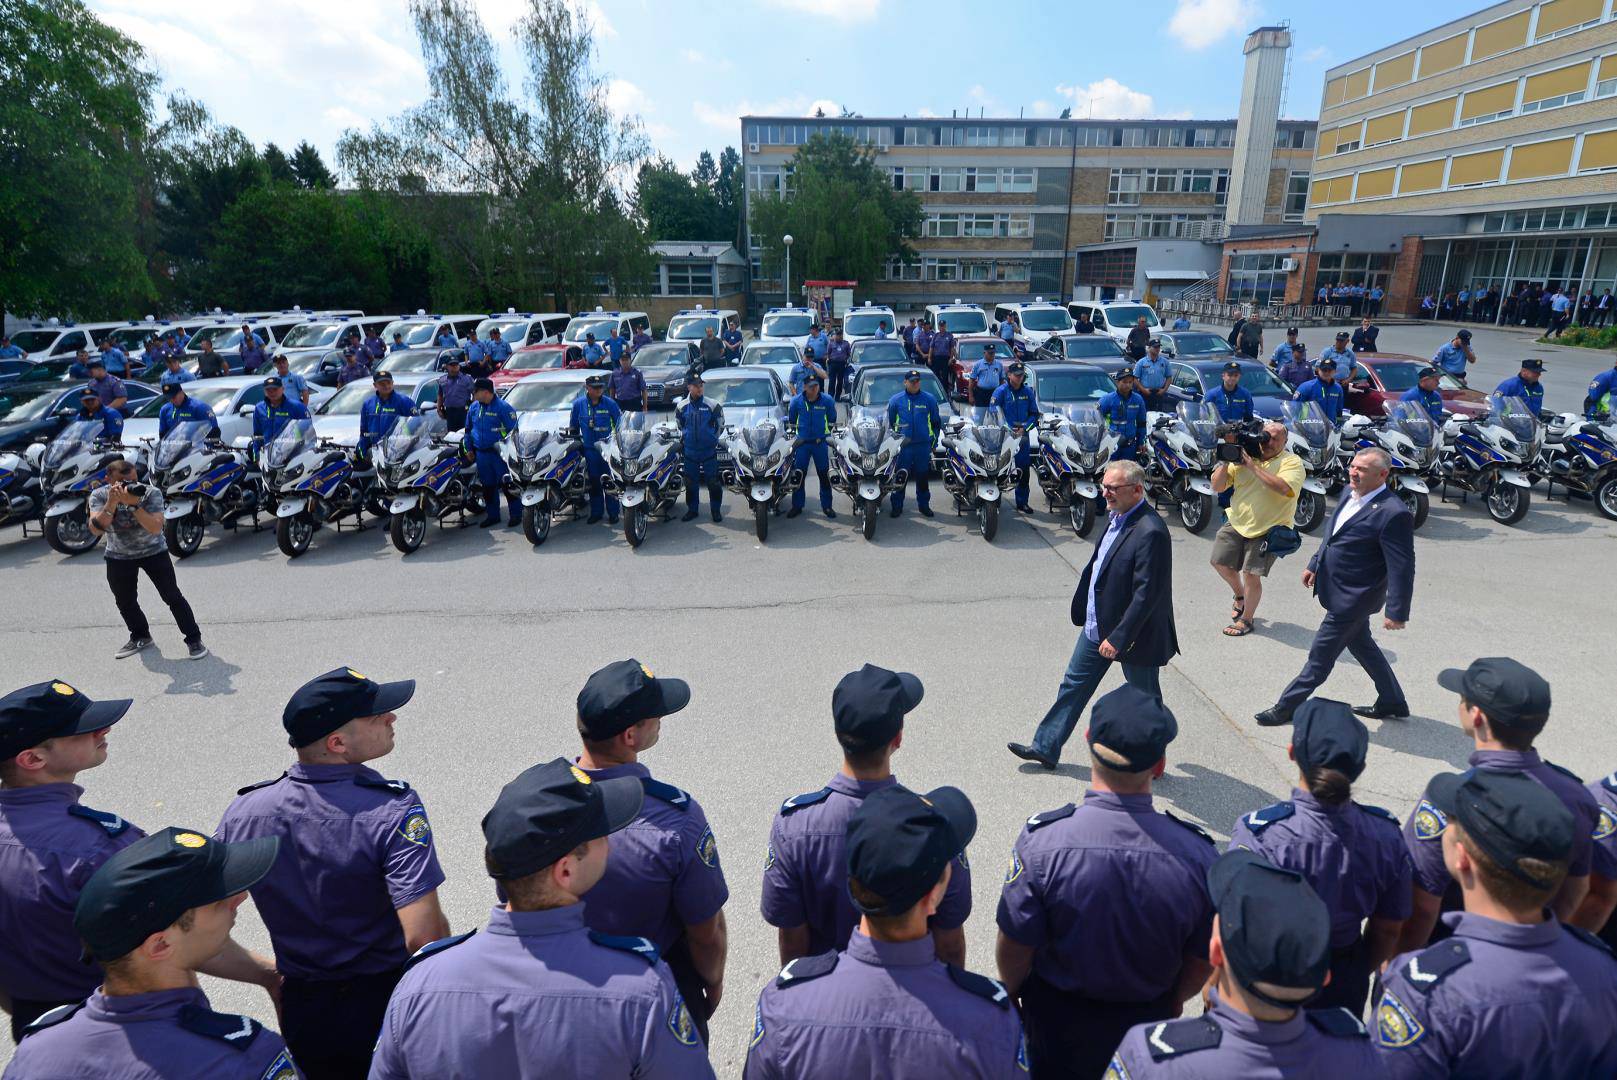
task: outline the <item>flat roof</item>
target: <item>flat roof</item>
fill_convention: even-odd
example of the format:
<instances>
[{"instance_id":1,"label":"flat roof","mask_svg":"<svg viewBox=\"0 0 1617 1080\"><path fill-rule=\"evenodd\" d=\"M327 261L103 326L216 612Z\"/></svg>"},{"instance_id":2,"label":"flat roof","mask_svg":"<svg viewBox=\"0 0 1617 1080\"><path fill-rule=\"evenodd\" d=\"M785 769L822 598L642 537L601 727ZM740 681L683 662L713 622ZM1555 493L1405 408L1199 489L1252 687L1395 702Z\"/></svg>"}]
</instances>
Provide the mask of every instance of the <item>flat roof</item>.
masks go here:
<instances>
[{"instance_id":1,"label":"flat roof","mask_svg":"<svg viewBox=\"0 0 1617 1080\"><path fill-rule=\"evenodd\" d=\"M1068 125L1076 127L1106 125L1148 125L1181 126L1237 124L1237 118L1211 119L1116 118L1100 118L998 117L882 116L827 117L746 114L739 117L742 122L759 121L790 123L861 124L881 124L890 123L923 124L939 123L985 125ZM1278 124L1317 125L1317 119L1280 118Z\"/></svg>"}]
</instances>

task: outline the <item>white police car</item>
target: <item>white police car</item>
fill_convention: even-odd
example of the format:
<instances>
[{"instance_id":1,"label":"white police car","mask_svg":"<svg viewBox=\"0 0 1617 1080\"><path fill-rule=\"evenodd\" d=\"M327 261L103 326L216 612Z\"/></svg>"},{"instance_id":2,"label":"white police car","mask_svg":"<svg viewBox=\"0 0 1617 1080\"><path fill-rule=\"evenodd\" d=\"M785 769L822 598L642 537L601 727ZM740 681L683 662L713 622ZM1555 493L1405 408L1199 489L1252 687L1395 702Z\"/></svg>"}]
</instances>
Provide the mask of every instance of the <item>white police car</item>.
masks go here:
<instances>
[{"instance_id":1,"label":"white police car","mask_svg":"<svg viewBox=\"0 0 1617 1080\"><path fill-rule=\"evenodd\" d=\"M861 305L849 308L844 315L842 326L844 338L850 342L879 336L879 330L884 326L888 338L898 334L898 324L893 310L885 305L875 305L867 300Z\"/></svg>"},{"instance_id":2,"label":"white police car","mask_svg":"<svg viewBox=\"0 0 1617 1080\"><path fill-rule=\"evenodd\" d=\"M989 333L989 322L987 314L980 305L966 304L957 299L953 303L928 305L926 309L928 323L935 331L941 322L946 323L948 332L956 336L980 335Z\"/></svg>"},{"instance_id":3,"label":"white police car","mask_svg":"<svg viewBox=\"0 0 1617 1080\"><path fill-rule=\"evenodd\" d=\"M810 332L818 317L812 308L800 306L770 307L764 314L755 340L774 344L789 343L794 346L797 355L801 355L801 350L806 346Z\"/></svg>"},{"instance_id":4,"label":"white police car","mask_svg":"<svg viewBox=\"0 0 1617 1080\"><path fill-rule=\"evenodd\" d=\"M87 323L65 322L53 318L29 323L26 328L18 330L11 335L13 345L23 350L27 359L38 361L50 359L71 359L80 348L92 353L98 351L99 342L110 332L128 326L128 322L107 322Z\"/></svg>"},{"instance_id":5,"label":"white police car","mask_svg":"<svg viewBox=\"0 0 1617 1080\"><path fill-rule=\"evenodd\" d=\"M491 313L475 327L480 340L488 340L490 330L499 329L502 339L514 349L543 344L560 342L562 335L573 316L565 313L545 313L519 312L509 307L504 315Z\"/></svg>"},{"instance_id":6,"label":"white police car","mask_svg":"<svg viewBox=\"0 0 1617 1080\"><path fill-rule=\"evenodd\" d=\"M617 329L620 337L631 340L637 331L650 332L650 317L644 311L609 311L597 306L592 312L579 312L570 319L562 335L563 343L584 343L588 334L593 334L598 344L606 341L612 329Z\"/></svg>"},{"instance_id":7,"label":"white police car","mask_svg":"<svg viewBox=\"0 0 1617 1080\"><path fill-rule=\"evenodd\" d=\"M739 321L739 313L731 309L708 309L699 304L693 308L678 311L671 318L667 326L664 339L670 341L683 341L700 342L709 328L713 330L715 337L721 337L731 318Z\"/></svg>"},{"instance_id":8,"label":"white police car","mask_svg":"<svg viewBox=\"0 0 1617 1080\"><path fill-rule=\"evenodd\" d=\"M994 320L1001 328L1008 320L1014 328L1013 342L1030 355L1052 334L1070 331L1074 321L1064 305L1037 297L1033 303L1009 303L997 305L994 312ZM1003 333L996 328L996 333Z\"/></svg>"}]
</instances>

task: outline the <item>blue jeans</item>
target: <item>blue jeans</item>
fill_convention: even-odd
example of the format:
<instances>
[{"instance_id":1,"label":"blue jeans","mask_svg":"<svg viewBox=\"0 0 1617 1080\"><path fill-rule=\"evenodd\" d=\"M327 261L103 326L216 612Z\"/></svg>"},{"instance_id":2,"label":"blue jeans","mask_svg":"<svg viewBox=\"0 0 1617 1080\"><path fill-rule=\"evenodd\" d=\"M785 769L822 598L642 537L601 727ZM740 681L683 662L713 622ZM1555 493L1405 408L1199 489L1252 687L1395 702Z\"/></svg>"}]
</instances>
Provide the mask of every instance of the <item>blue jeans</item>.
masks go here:
<instances>
[{"instance_id":1,"label":"blue jeans","mask_svg":"<svg viewBox=\"0 0 1617 1080\"><path fill-rule=\"evenodd\" d=\"M1102 657L1096 644L1080 629L1077 642L1053 704L1040 722L1033 741L1034 747L1052 759L1059 759L1061 749L1072 733L1084 710L1113 661ZM1122 663L1123 676L1128 683L1161 700L1157 666Z\"/></svg>"}]
</instances>

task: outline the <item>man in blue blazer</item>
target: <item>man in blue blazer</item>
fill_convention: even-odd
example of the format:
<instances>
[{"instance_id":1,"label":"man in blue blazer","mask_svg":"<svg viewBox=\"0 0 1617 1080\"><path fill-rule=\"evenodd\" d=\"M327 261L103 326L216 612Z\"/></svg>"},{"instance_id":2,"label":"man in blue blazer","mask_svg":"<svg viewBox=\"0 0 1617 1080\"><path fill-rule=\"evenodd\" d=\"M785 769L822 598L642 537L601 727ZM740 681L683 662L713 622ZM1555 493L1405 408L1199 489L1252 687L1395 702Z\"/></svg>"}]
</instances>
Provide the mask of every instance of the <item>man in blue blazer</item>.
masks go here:
<instances>
[{"instance_id":1,"label":"man in blue blazer","mask_svg":"<svg viewBox=\"0 0 1617 1080\"><path fill-rule=\"evenodd\" d=\"M1301 581L1312 589L1326 612L1301 673L1289 684L1274 707L1255 715L1259 726L1289 725L1294 711L1327 678L1344 648L1349 651L1373 680L1378 695L1373 705L1354 707L1354 712L1371 719L1404 718L1410 715L1406 699L1388 661L1372 637L1369 616L1385 608L1384 629L1402 630L1409 617L1415 570L1412 515L1401 499L1385 485L1390 463L1384 451L1367 448L1353 457L1349 471L1351 491L1339 504L1327 534Z\"/></svg>"},{"instance_id":2,"label":"man in blue blazer","mask_svg":"<svg viewBox=\"0 0 1617 1080\"><path fill-rule=\"evenodd\" d=\"M1110 512L1108 523L1080 579L1071 604L1071 621L1082 629L1055 701L1037 728L1032 745L1010 742L1007 747L1017 756L1052 769L1086 706L1112 662L1121 664L1126 681L1161 701L1158 671L1179 651L1172 609L1172 557L1168 532L1159 515L1144 501L1144 470L1133 460L1113 460L1103 475L1102 490Z\"/></svg>"}]
</instances>

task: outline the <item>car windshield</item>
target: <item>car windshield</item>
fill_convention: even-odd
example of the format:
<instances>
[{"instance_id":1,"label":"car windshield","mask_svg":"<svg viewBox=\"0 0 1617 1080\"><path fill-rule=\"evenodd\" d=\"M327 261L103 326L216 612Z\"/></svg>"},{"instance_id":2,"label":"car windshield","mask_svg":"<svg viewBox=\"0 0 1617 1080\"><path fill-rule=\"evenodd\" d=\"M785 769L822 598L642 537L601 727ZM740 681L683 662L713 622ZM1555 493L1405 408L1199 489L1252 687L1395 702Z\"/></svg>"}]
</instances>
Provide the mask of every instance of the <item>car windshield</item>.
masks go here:
<instances>
[{"instance_id":1,"label":"car windshield","mask_svg":"<svg viewBox=\"0 0 1617 1080\"><path fill-rule=\"evenodd\" d=\"M875 335L882 324L885 324L889 332L893 331L896 318L888 311L860 311L850 313L845 316L843 324L845 336L849 337Z\"/></svg>"},{"instance_id":2,"label":"car windshield","mask_svg":"<svg viewBox=\"0 0 1617 1080\"><path fill-rule=\"evenodd\" d=\"M572 404L583 392L583 380L551 380L532 382L520 382L512 386L504 399L519 412L548 412L569 410Z\"/></svg>"},{"instance_id":3,"label":"car windshield","mask_svg":"<svg viewBox=\"0 0 1617 1080\"><path fill-rule=\"evenodd\" d=\"M650 431L646 424L645 413L637 411L631 411L623 414L622 418L614 433L614 437L620 456L624 459L634 459L639 457L645 447L650 435Z\"/></svg>"},{"instance_id":4,"label":"car windshield","mask_svg":"<svg viewBox=\"0 0 1617 1080\"><path fill-rule=\"evenodd\" d=\"M861 406L885 406L894 395L904 391L904 370L896 369L878 369L861 380L854 404ZM932 371L928 370L921 373L920 390L931 394L940 403L947 400L940 383Z\"/></svg>"},{"instance_id":5,"label":"car windshield","mask_svg":"<svg viewBox=\"0 0 1617 1080\"><path fill-rule=\"evenodd\" d=\"M186 398L203 403L216 414L226 407L237 392L236 388L228 386L209 386L205 380L185 384ZM162 408L167 402L167 398L161 394L147 400L132 414L132 418L159 418Z\"/></svg>"},{"instance_id":6,"label":"car windshield","mask_svg":"<svg viewBox=\"0 0 1617 1080\"><path fill-rule=\"evenodd\" d=\"M374 393L374 385L364 380L348 384L337 391L318 411L323 415L357 415L361 413L364 401Z\"/></svg>"},{"instance_id":7,"label":"car windshield","mask_svg":"<svg viewBox=\"0 0 1617 1080\"><path fill-rule=\"evenodd\" d=\"M1097 408L1091 405L1069 405L1061 407L1062 425L1078 445L1081 452L1091 453L1098 450L1106 429L1106 425Z\"/></svg>"},{"instance_id":8,"label":"car windshield","mask_svg":"<svg viewBox=\"0 0 1617 1080\"><path fill-rule=\"evenodd\" d=\"M1144 317L1148 327L1160 326L1159 320L1151 309L1143 305L1109 305L1104 309L1108 325L1115 327L1133 327L1139 318Z\"/></svg>"},{"instance_id":9,"label":"car windshield","mask_svg":"<svg viewBox=\"0 0 1617 1080\"><path fill-rule=\"evenodd\" d=\"M1178 416L1199 447L1204 450L1213 448L1217 441L1216 429L1221 421L1220 415L1212 404L1207 402L1182 402L1178 407Z\"/></svg>"},{"instance_id":10,"label":"car windshield","mask_svg":"<svg viewBox=\"0 0 1617 1080\"><path fill-rule=\"evenodd\" d=\"M569 342L583 342L589 333L594 333L598 343L605 340L610 329L618 325L618 320L614 317L575 317L568 325L562 338Z\"/></svg>"},{"instance_id":11,"label":"car windshield","mask_svg":"<svg viewBox=\"0 0 1617 1080\"><path fill-rule=\"evenodd\" d=\"M773 381L770 377L758 376L743 378L709 379L704 386L704 396L710 401L723 405L741 407L763 407L777 404Z\"/></svg>"},{"instance_id":12,"label":"car windshield","mask_svg":"<svg viewBox=\"0 0 1617 1080\"><path fill-rule=\"evenodd\" d=\"M318 443L312 419L302 418L286 423L270 444L265 453L265 467L279 470L296 457Z\"/></svg>"},{"instance_id":13,"label":"car windshield","mask_svg":"<svg viewBox=\"0 0 1617 1080\"><path fill-rule=\"evenodd\" d=\"M904 348L898 341L877 340L879 341L854 343L850 355L852 363L865 365L887 363L903 363L906 359Z\"/></svg>"},{"instance_id":14,"label":"car windshield","mask_svg":"<svg viewBox=\"0 0 1617 1080\"><path fill-rule=\"evenodd\" d=\"M241 341L241 330L239 325L218 325L201 328L192 337L186 348L186 352L200 352L203 341L211 341L216 351L221 351L237 347Z\"/></svg>"},{"instance_id":15,"label":"car windshield","mask_svg":"<svg viewBox=\"0 0 1617 1080\"><path fill-rule=\"evenodd\" d=\"M384 466L399 463L416 450L427 445L447 430L446 420L434 414L397 417L376 446L377 465Z\"/></svg>"},{"instance_id":16,"label":"car windshield","mask_svg":"<svg viewBox=\"0 0 1617 1080\"><path fill-rule=\"evenodd\" d=\"M884 410L873 408L857 409L849 420L848 431L849 437L859 452L866 454L873 454L877 452L886 436L886 419Z\"/></svg>"},{"instance_id":17,"label":"car windshield","mask_svg":"<svg viewBox=\"0 0 1617 1080\"><path fill-rule=\"evenodd\" d=\"M93 445L102 434L103 424L98 420L88 421L76 421L67 425L49 444L43 458L44 468L52 469Z\"/></svg>"},{"instance_id":18,"label":"car windshield","mask_svg":"<svg viewBox=\"0 0 1617 1080\"><path fill-rule=\"evenodd\" d=\"M764 364L790 366L796 362L798 354L796 347L791 345L763 345L765 346L750 347L743 352L742 363L747 364Z\"/></svg>"},{"instance_id":19,"label":"car windshield","mask_svg":"<svg viewBox=\"0 0 1617 1080\"><path fill-rule=\"evenodd\" d=\"M1042 332L1071 330L1073 321L1068 311L1062 307L1047 307L1023 309L1017 314L1023 329Z\"/></svg>"},{"instance_id":20,"label":"car windshield","mask_svg":"<svg viewBox=\"0 0 1617 1080\"><path fill-rule=\"evenodd\" d=\"M111 342L128 353L137 353L144 350L146 340L153 332L149 329L134 327L125 327L113 331L106 336Z\"/></svg>"},{"instance_id":21,"label":"car windshield","mask_svg":"<svg viewBox=\"0 0 1617 1080\"><path fill-rule=\"evenodd\" d=\"M344 324L337 322L313 322L299 325L293 328L282 341L282 346L288 349L321 347L334 344Z\"/></svg>"},{"instance_id":22,"label":"car windshield","mask_svg":"<svg viewBox=\"0 0 1617 1080\"><path fill-rule=\"evenodd\" d=\"M1041 404L1053 405L1062 403L1095 402L1115 388L1110 378L1102 371L1066 370L1040 372L1036 390Z\"/></svg>"},{"instance_id":23,"label":"car windshield","mask_svg":"<svg viewBox=\"0 0 1617 1080\"><path fill-rule=\"evenodd\" d=\"M402 334L404 343L408 347L425 345L435 340L439 323L432 321L421 321L413 320L396 320L388 324L382 331L381 338L390 348L394 345L394 334Z\"/></svg>"},{"instance_id":24,"label":"car windshield","mask_svg":"<svg viewBox=\"0 0 1617 1080\"><path fill-rule=\"evenodd\" d=\"M328 359L335 362L332 371L341 367L344 359L340 351L333 350L323 352L305 352L292 355L283 355L287 361L289 372L307 376L315 374Z\"/></svg>"},{"instance_id":25,"label":"car windshield","mask_svg":"<svg viewBox=\"0 0 1617 1080\"><path fill-rule=\"evenodd\" d=\"M51 330L34 330L20 331L12 336L12 343L26 353L31 353L45 350L52 344L62 331L53 329Z\"/></svg>"},{"instance_id":26,"label":"car windshield","mask_svg":"<svg viewBox=\"0 0 1617 1080\"><path fill-rule=\"evenodd\" d=\"M568 358L579 359L583 350L574 345L563 348L548 347L539 349L523 350L514 354L503 370L510 371L530 371L563 368Z\"/></svg>"},{"instance_id":27,"label":"car windshield","mask_svg":"<svg viewBox=\"0 0 1617 1080\"><path fill-rule=\"evenodd\" d=\"M1109 337L1090 334L1073 336L1063 339L1065 355L1072 359L1116 359L1119 355L1118 349Z\"/></svg>"},{"instance_id":28,"label":"car windshield","mask_svg":"<svg viewBox=\"0 0 1617 1080\"><path fill-rule=\"evenodd\" d=\"M983 351L985 346L990 348L995 358L1007 363L1014 359L1014 349L1001 339L996 339L976 341L960 344L959 353L962 362L970 364L984 358Z\"/></svg>"},{"instance_id":29,"label":"car windshield","mask_svg":"<svg viewBox=\"0 0 1617 1080\"><path fill-rule=\"evenodd\" d=\"M1282 412L1288 427L1300 437L1313 449L1317 450L1325 447L1334 425L1326 416L1320 403L1312 401L1287 401L1282 404Z\"/></svg>"},{"instance_id":30,"label":"car windshield","mask_svg":"<svg viewBox=\"0 0 1617 1080\"><path fill-rule=\"evenodd\" d=\"M632 356L632 367L639 369L691 364L691 358L688 346L681 344L654 344L643 347Z\"/></svg>"},{"instance_id":31,"label":"car windshield","mask_svg":"<svg viewBox=\"0 0 1617 1080\"><path fill-rule=\"evenodd\" d=\"M1432 446L1436 437L1436 427L1429 412L1420 403L1399 401L1387 405L1388 426L1408 437L1415 446L1422 449Z\"/></svg>"},{"instance_id":32,"label":"car windshield","mask_svg":"<svg viewBox=\"0 0 1617 1080\"><path fill-rule=\"evenodd\" d=\"M779 313L763 317L760 333L760 337L801 337L809 334L815 318L807 313Z\"/></svg>"},{"instance_id":33,"label":"car windshield","mask_svg":"<svg viewBox=\"0 0 1617 1080\"><path fill-rule=\"evenodd\" d=\"M480 338L487 339L491 330L499 330L501 338L514 346L525 344L529 320L515 319L506 320L488 321L478 327L478 334Z\"/></svg>"},{"instance_id":34,"label":"car windshield","mask_svg":"<svg viewBox=\"0 0 1617 1080\"><path fill-rule=\"evenodd\" d=\"M956 335L979 334L986 333L988 326L987 315L980 309L962 309L938 312L935 321L947 323L946 330Z\"/></svg>"},{"instance_id":35,"label":"car windshield","mask_svg":"<svg viewBox=\"0 0 1617 1080\"><path fill-rule=\"evenodd\" d=\"M1232 350L1224 339L1215 334L1203 333L1180 332L1172 335L1171 340L1178 355L1199 354L1230 354Z\"/></svg>"},{"instance_id":36,"label":"car windshield","mask_svg":"<svg viewBox=\"0 0 1617 1080\"><path fill-rule=\"evenodd\" d=\"M204 446L214 426L210 421L195 420L176 424L158 444L154 460L155 467L160 470L169 469L198 447Z\"/></svg>"},{"instance_id":37,"label":"car windshield","mask_svg":"<svg viewBox=\"0 0 1617 1080\"><path fill-rule=\"evenodd\" d=\"M9 422L37 419L47 413L60 392L58 387L29 387L13 384L0 389L0 417Z\"/></svg>"},{"instance_id":38,"label":"car windshield","mask_svg":"<svg viewBox=\"0 0 1617 1080\"><path fill-rule=\"evenodd\" d=\"M430 371L435 370L439 354L436 348L412 350L390 354L377 363L376 370L386 370L397 373Z\"/></svg>"},{"instance_id":39,"label":"car windshield","mask_svg":"<svg viewBox=\"0 0 1617 1080\"><path fill-rule=\"evenodd\" d=\"M1419 372L1423 366L1412 362L1385 362L1375 364L1375 373L1379 378L1385 391L1392 393L1402 393L1417 385Z\"/></svg>"},{"instance_id":40,"label":"car windshield","mask_svg":"<svg viewBox=\"0 0 1617 1080\"><path fill-rule=\"evenodd\" d=\"M716 336L721 330L720 319L715 313L699 315L679 315L672 318L668 325L665 339L683 341L700 341L705 335L706 329L712 328Z\"/></svg>"}]
</instances>

